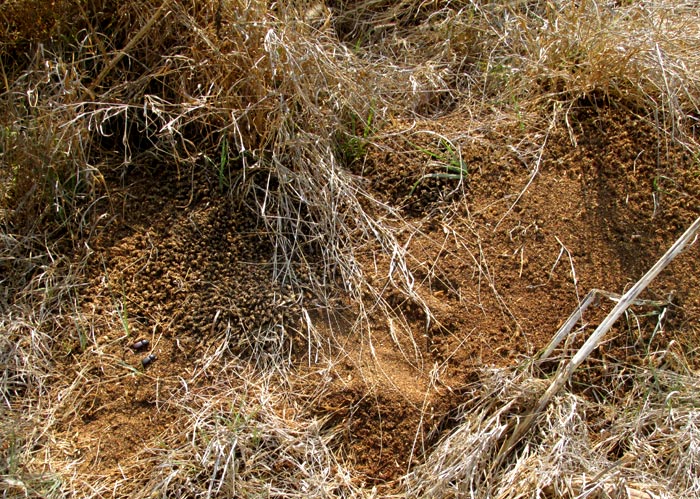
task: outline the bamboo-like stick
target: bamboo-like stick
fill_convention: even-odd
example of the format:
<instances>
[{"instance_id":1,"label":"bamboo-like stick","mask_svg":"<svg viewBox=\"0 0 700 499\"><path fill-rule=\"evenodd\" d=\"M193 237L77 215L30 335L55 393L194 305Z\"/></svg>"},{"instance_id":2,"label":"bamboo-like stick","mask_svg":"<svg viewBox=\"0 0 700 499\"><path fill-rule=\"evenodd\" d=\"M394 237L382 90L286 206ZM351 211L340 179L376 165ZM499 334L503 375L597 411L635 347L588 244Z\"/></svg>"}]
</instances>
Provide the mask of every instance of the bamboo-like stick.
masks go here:
<instances>
[{"instance_id":1,"label":"bamboo-like stick","mask_svg":"<svg viewBox=\"0 0 700 499\"><path fill-rule=\"evenodd\" d=\"M92 96L94 90L102 81L116 66L121 59L147 34L164 11L166 7L170 4L170 0L164 0L161 5L146 23L127 44L123 49L118 52L103 69L87 90L87 91Z\"/></svg>"},{"instance_id":2,"label":"bamboo-like stick","mask_svg":"<svg viewBox=\"0 0 700 499\"><path fill-rule=\"evenodd\" d=\"M625 311L649 284L695 237L700 227L700 217L698 217L685 232L638 282L624 294L617 304L596 329L576 354L568 363L564 369L560 369L548 388L539 400L536 407L528 414L522 420L514 429L512 434L500 450L498 459L494 462L494 467L498 466L502 460L521 438L531 427L535 419L545 408L554 396L570 378L573 373L597 346L602 338ZM578 317L576 311L571 317Z\"/></svg>"},{"instance_id":3,"label":"bamboo-like stick","mask_svg":"<svg viewBox=\"0 0 700 499\"><path fill-rule=\"evenodd\" d=\"M570 332L578 321L582 319L583 313L596 299L602 296L616 302L620 302L623 297L617 294L594 288L585 296L583 301L579 305L560 328L545 350L536 358L540 362L546 360L561 342ZM668 305L669 301L663 301L641 300L635 299L630 302L630 304L641 306L663 307Z\"/></svg>"}]
</instances>

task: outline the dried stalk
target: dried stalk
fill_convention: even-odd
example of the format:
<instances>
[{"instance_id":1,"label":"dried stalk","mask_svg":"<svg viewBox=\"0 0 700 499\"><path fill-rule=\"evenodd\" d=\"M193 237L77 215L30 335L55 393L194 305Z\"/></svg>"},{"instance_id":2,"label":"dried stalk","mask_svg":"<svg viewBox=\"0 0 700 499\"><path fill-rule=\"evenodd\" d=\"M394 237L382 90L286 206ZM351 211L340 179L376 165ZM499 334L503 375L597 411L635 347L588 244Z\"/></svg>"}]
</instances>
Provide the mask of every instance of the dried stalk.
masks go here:
<instances>
[{"instance_id":1,"label":"dried stalk","mask_svg":"<svg viewBox=\"0 0 700 499\"><path fill-rule=\"evenodd\" d=\"M700 216L693 223L686 231L641 279L626 293L622 297L618 303L569 362L564 369L560 369L548 388L539 400L535 409L527 415L515 428L511 436L506 442L499 453L499 457L494 463L493 467L495 469L520 439L532 426L536 418L546 407L551 400L568 381L573 373L597 346L603 337L630 305L636 300L639 295L660 272L694 239L700 226Z\"/></svg>"},{"instance_id":2,"label":"dried stalk","mask_svg":"<svg viewBox=\"0 0 700 499\"><path fill-rule=\"evenodd\" d=\"M549 358L550 356L564 338L566 338L577 322L583 318L583 314L588 307L602 296L619 303L623 297L617 294L598 289L592 289L580 304L560 328L545 350L539 356L537 360L541 362ZM664 306L669 303L664 301L640 300L632 300L630 304L639 305L649 305L657 307Z\"/></svg>"}]
</instances>

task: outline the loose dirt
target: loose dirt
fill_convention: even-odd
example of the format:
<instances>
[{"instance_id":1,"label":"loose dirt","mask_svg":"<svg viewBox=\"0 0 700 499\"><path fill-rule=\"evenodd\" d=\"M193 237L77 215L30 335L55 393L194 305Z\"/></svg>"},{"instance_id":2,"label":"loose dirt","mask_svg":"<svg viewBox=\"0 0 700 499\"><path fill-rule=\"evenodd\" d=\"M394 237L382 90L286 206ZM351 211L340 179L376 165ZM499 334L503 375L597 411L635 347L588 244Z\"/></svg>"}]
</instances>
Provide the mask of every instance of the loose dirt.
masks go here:
<instances>
[{"instance_id":1,"label":"loose dirt","mask_svg":"<svg viewBox=\"0 0 700 499\"><path fill-rule=\"evenodd\" d=\"M314 328L328 341L319 358L309 355L299 298L291 288L272 283L274 249L250 212L221 193L215 175L141 169L107 180L113 207L91 249L89 285L80 292L88 346L69 345L63 362L67 385L83 377L91 380L64 421L66 435L72 435L87 478L116 473L146 447L151 446L180 418L176 408L165 403L187 384L189 389L212 382L202 364L237 357L262 361L281 345L306 381L298 383L299 396L314 394L307 410L339 433L334 442L340 455L356 465L366 483L390 487L450 428L450 413L461 403L460 390L480 367L510 365L541 350L588 291L597 288L622 294L648 269L700 213L700 163L679 147L671 147L654 127L625 111L583 102L566 116L569 124L524 131L518 124L491 129L469 129L469 116L458 112L438 121L416 122L410 141L397 136L391 148L370 148L367 158L351 167L372 195L400 209L417 231L405 234L417 291L434 314L429 319L420 305L391 290L384 298L400 313L395 322L371 313L366 335L352 333L353 310L313 310ZM650 349L697 341L700 300L699 245L695 244L652 284L644 297L669 303L663 323L657 313L630 313L617 325L604 349L611 358L635 355L631 344ZM465 173L462 179L425 175L442 174L458 150ZM370 254L363 263L370 277L381 278L382 263ZM603 302L584 317L590 328L611 308ZM654 338L639 336L648 321L662 324ZM138 353L128 348L138 337L150 340L150 347ZM308 385L309 372L328 385L323 391ZM140 360L152 352L158 359L144 369ZM389 132L407 129L411 124L397 121ZM263 336L269 324L280 325Z\"/></svg>"}]
</instances>

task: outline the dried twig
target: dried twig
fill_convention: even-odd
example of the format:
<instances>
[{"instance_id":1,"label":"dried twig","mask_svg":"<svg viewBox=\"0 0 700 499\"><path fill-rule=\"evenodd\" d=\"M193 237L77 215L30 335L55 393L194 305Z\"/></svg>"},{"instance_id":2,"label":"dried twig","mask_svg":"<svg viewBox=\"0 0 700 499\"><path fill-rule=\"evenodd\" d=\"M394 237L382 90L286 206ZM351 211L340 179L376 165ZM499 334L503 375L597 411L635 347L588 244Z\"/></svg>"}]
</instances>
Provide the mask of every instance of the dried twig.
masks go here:
<instances>
[{"instance_id":1,"label":"dried twig","mask_svg":"<svg viewBox=\"0 0 700 499\"><path fill-rule=\"evenodd\" d=\"M598 289L592 289L584 298L582 302L576 308L557 332L543 352L539 356L537 361L541 361L547 360L561 342L570 332L578 321L581 320L586 309L592 304L596 303L601 296L618 303L622 300L622 296L617 294ZM630 303L638 306L649 305L656 307L661 307L665 306L669 303L664 301L643 300L635 299Z\"/></svg>"},{"instance_id":2,"label":"dried twig","mask_svg":"<svg viewBox=\"0 0 700 499\"><path fill-rule=\"evenodd\" d=\"M171 0L164 0L161 5L142 28L130 39L126 46L115 55L103 69L87 89L85 90L87 94L94 97L94 91L102 81L116 66L123 57L127 55L132 48L145 37L170 3Z\"/></svg>"},{"instance_id":3,"label":"dried twig","mask_svg":"<svg viewBox=\"0 0 700 499\"><path fill-rule=\"evenodd\" d=\"M539 400L534 409L526 415L522 421L516 426L509 438L503 446L493 467L497 467L500 463L521 438L531 427L536 419L542 412L550 401L569 379L573 373L597 346L602 338L624 312L657 275L694 239L700 226L700 218L698 218L641 279L626 293L622 297L618 303L564 368L560 369L548 388Z\"/></svg>"}]
</instances>

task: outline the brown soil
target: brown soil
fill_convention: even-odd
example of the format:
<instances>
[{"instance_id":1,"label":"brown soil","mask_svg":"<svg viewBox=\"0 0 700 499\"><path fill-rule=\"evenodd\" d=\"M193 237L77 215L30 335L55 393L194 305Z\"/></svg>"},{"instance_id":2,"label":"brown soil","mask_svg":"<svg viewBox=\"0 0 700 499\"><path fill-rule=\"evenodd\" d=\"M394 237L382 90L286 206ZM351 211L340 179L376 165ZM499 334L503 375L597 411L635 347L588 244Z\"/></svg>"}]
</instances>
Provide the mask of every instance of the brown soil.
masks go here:
<instances>
[{"instance_id":1,"label":"brown soil","mask_svg":"<svg viewBox=\"0 0 700 499\"><path fill-rule=\"evenodd\" d=\"M310 363L299 324L299 302L291 289L272 284L271 245L251 215L219 193L215 177L184 174L175 182L173 172L136 172L109 181L116 216L106 222L92 249L89 286L80 293L90 344L84 351L72 344L65 362L68 383L79 376L93 380L65 422L65 434L76 434L76 451L84 456L82 472L88 477L112 473L154 442L178 419L177 409L164 403L182 389L182 379L198 387L212 383L201 366L217 347L225 350L219 358L263 359L280 344L295 351L292 359L307 376L299 385L300 393L315 394L308 413L326 418L326 427L339 430L338 451L357 466L367 484L389 485L408 470L450 425L450 412L461 403L460 389L482 365L506 366L542 350L582 297L594 287L622 294L649 268L700 213L700 164L679 147L671 147L651 125L622 111L583 104L568 115L569 125L527 133L516 126L464 133L468 117L459 114L415 127L449 136L460 149L468 172L462 185L455 179L422 176L445 171L426 149L448 158L451 151L432 134L415 134L409 142L398 137L391 152L371 150L365 162L353 166L375 196L398 207L419 230L408 241L418 291L435 314L429 322L419 306L390 291L385 298L406 320L389 321L375 313L365 336L350 333L350 311L318 312L314 318L319 331L333 340L325 355L336 361L328 373ZM644 298L670 301L663 328L651 339L644 324L656 324L659 315L641 314L620 322L604 349L610 357L634 355L635 344L641 349L660 348L674 340L682 345L696 340L700 310L699 246L695 244L653 283ZM307 387L309 371L329 375L330 387L318 393ZM585 317L592 327L610 307L603 303ZM128 348L138 337L150 340L150 347L138 353ZM260 331L276 322L286 326L261 340ZM144 369L139 362L150 352L158 359ZM376 255L367 255L369 273ZM409 124L395 123L396 131Z\"/></svg>"}]
</instances>

